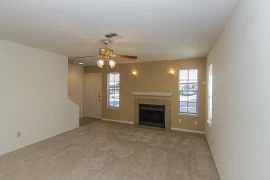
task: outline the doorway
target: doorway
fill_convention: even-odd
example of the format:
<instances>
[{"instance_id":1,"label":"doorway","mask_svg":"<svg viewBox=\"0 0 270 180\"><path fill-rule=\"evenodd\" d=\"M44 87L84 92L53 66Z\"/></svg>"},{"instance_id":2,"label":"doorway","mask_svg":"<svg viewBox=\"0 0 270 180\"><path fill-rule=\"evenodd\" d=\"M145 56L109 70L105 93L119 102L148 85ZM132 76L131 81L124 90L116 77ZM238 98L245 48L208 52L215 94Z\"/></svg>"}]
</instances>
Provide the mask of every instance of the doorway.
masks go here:
<instances>
[{"instance_id":1,"label":"doorway","mask_svg":"<svg viewBox=\"0 0 270 180\"><path fill-rule=\"evenodd\" d=\"M100 73L90 73L84 75L84 117L94 118L97 119L101 119L102 109L102 74Z\"/></svg>"}]
</instances>

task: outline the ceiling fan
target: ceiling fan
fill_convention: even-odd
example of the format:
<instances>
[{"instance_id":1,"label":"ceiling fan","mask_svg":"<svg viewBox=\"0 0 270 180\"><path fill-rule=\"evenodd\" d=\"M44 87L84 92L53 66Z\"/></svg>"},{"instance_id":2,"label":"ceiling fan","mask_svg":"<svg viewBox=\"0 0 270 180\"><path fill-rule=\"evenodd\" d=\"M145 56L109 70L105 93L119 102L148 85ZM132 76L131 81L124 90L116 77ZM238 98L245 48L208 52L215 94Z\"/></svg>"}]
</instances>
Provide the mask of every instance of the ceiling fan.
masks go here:
<instances>
[{"instance_id":1,"label":"ceiling fan","mask_svg":"<svg viewBox=\"0 0 270 180\"><path fill-rule=\"evenodd\" d=\"M94 57L102 57L102 59L97 61L97 65L101 68L103 68L104 65L108 65L111 67L109 68L114 68L116 64L111 58L122 58L133 59L137 59L137 56L122 55L118 54L114 54L113 50L108 48L107 49L107 45L112 41L108 40L104 40L103 43L105 44L105 48L99 48L99 55L91 56L75 57L74 58L74 59Z\"/></svg>"}]
</instances>

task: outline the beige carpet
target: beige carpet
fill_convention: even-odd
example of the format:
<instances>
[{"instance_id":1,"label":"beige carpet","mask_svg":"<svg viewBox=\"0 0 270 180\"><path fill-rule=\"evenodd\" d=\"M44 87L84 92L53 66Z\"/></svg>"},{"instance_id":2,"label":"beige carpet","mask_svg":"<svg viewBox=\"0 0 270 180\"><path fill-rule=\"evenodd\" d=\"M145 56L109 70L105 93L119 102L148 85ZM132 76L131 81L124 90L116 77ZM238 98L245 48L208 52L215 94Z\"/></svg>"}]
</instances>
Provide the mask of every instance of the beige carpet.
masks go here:
<instances>
[{"instance_id":1,"label":"beige carpet","mask_svg":"<svg viewBox=\"0 0 270 180\"><path fill-rule=\"evenodd\" d=\"M94 121L87 125L44 141L10 153L0 157L0 179L3 180L103 180L186 180L219 180L218 175L208 145L203 137L196 136L178 132L167 132L127 125Z\"/></svg>"}]
</instances>

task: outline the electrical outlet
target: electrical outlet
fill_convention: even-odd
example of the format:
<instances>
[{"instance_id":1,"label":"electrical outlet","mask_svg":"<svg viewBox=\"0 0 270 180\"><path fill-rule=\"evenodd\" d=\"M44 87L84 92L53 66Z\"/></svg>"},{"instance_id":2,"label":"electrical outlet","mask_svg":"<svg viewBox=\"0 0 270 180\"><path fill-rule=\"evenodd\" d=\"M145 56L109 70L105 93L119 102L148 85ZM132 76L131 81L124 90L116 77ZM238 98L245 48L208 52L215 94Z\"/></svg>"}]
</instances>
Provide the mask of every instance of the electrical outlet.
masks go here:
<instances>
[{"instance_id":1,"label":"electrical outlet","mask_svg":"<svg viewBox=\"0 0 270 180\"><path fill-rule=\"evenodd\" d=\"M194 121L194 125L197 126L198 122L199 121Z\"/></svg>"},{"instance_id":2,"label":"electrical outlet","mask_svg":"<svg viewBox=\"0 0 270 180\"><path fill-rule=\"evenodd\" d=\"M21 137L21 132L17 132L17 137Z\"/></svg>"},{"instance_id":3,"label":"electrical outlet","mask_svg":"<svg viewBox=\"0 0 270 180\"><path fill-rule=\"evenodd\" d=\"M182 120L182 119L177 120L179 121L180 124Z\"/></svg>"}]
</instances>

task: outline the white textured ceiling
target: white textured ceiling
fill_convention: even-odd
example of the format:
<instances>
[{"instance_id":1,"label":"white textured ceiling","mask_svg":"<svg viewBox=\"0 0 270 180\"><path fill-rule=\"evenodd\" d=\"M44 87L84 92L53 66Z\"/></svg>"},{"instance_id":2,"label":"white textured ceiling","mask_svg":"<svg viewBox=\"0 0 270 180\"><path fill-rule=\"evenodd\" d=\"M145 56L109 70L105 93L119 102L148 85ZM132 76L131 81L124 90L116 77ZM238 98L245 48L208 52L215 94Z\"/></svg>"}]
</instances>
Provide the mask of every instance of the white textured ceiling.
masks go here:
<instances>
[{"instance_id":1,"label":"white textured ceiling","mask_svg":"<svg viewBox=\"0 0 270 180\"><path fill-rule=\"evenodd\" d=\"M239 0L0 0L0 38L53 52L67 56L77 56L94 55L98 54L98 48L103 46L100 40L105 39L104 35L108 33L116 33L123 38L113 38L113 43L109 45L117 54L138 55L138 61L149 61L201 57L206 57L210 49L238 1ZM96 64L97 58L83 60L86 65ZM127 60L119 60L116 62L131 62Z\"/></svg>"}]
</instances>

